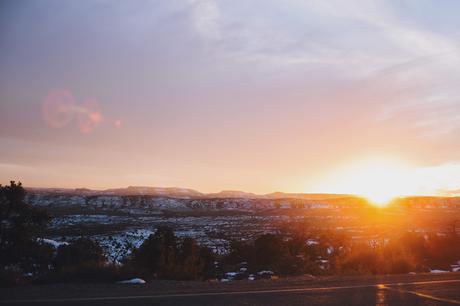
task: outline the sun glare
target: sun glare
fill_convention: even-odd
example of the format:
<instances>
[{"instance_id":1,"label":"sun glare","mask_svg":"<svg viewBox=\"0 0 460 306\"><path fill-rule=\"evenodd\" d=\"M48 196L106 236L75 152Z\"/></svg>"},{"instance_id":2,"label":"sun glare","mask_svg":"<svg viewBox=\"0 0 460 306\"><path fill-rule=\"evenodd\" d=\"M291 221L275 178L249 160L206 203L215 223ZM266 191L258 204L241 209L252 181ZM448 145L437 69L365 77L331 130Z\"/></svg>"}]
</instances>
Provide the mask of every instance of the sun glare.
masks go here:
<instances>
[{"instance_id":1,"label":"sun glare","mask_svg":"<svg viewBox=\"0 0 460 306\"><path fill-rule=\"evenodd\" d=\"M401 196L415 193L413 182L410 178L410 173L409 168L402 163L397 161L385 160L370 160L352 164L339 172L340 174L325 184L324 189L333 190L338 193L356 194L365 198L374 205L381 207L386 206L392 199Z\"/></svg>"}]
</instances>

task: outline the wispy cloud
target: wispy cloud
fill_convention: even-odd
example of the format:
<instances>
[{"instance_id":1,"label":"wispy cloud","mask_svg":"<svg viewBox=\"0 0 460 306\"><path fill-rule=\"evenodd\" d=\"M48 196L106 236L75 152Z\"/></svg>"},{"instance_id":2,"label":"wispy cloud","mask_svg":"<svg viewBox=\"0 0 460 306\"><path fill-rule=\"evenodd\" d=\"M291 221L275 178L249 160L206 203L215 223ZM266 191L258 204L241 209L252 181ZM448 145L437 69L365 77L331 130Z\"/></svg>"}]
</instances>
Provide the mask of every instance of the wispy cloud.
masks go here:
<instances>
[{"instance_id":1,"label":"wispy cloud","mask_svg":"<svg viewBox=\"0 0 460 306\"><path fill-rule=\"evenodd\" d=\"M220 13L218 5L216 1L212 0L189 0L191 7L191 19L192 25L203 39L210 40L214 42L220 39L221 35L219 27L219 23Z\"/></svg>"},{"instance_id":2,"label":"wispy cloud","mask_svg":"<svg viewBox=\"0 0 460 306\"><path fill-rule=\"evenodd\" d=\"M230 182L242 174L235 169L252 169L256 159L261 169L271 168L273 186L280 169L278 156L289 156L292 171L311 173L310 183L324 168L353 156L381 152L411 156L420 166L459 162L460 110L460 29L455 2L448 4L431 1L344 1L263 0L231 1L207 0L136 1L116 2L105 0L65 3L44 0L40 5L31 3L13 5L10 11L1 10L2 52L0 59L0 135L43 144L46 148L39 157L50 165L56 164L52 144L76 147L95 147L100 158L118 164L119 160L104 154L108 146L115 147L126 153L143 152L150 157L145 162L155 174L159 164L168 169L182 161L197 173L201 166L217 156ZM43 99L52 88L65 88L72 92L79 107L70 108L73 121L51 130L44 124L41 110ZM273 148L274 143L281 144L263 162L260 158L260 148ZM82 107L81 102L88 97L97 97L99 107ZM158 177L182 177L183 171L171 174L165 169ZM209 173L200 175L203 182L216 175ZM123 166L136 169L136 159ZM83 134L73 127L80 121ZM23 159L37 160L33 153ZM73 159L63 157L66 163L74 163ZM248 177L247 185L258 180Z\"/></svg>"}]
</instances>

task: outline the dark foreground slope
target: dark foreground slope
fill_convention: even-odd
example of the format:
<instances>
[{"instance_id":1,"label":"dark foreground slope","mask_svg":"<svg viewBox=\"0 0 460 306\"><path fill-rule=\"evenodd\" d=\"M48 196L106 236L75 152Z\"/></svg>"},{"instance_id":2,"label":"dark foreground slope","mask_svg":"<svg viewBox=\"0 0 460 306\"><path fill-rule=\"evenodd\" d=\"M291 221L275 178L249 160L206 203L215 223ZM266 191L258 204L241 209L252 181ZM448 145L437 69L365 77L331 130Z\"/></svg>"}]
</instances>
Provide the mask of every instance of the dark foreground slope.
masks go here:
<instances>
[{"instance_id":1,"label":"dark foreground slope","mask_svg":"<svg viewBox=\"0 0 460 306\"><path fill-rule=\"evenodd\" d=\"M245 281L230 283L190 282L179 282L157 281L142 285L98 284L76 284L35 286L0 289L0 305L162 305L347 305L455 305L460 304L460 273L447 273L443 274L400 275L373 277L334 277L313 279L308 277L304 277L266 281L249 282Z\"/></svg>"}]
</instances>

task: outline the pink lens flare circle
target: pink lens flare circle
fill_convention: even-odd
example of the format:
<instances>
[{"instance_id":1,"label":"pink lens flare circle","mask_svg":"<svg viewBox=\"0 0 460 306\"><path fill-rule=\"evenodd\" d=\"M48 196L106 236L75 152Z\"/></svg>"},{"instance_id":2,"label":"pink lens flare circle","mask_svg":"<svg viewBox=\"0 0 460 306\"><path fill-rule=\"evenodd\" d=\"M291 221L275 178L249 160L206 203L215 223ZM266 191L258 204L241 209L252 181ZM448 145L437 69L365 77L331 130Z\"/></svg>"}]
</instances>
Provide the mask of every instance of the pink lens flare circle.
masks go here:
<instances>
[{"instance_id":1,"label":"pink lens flare circle","mask_svg":"<svg viewBox=\"0 0 460 306\"><path fill-rule=\"evenodd\" d=\"M75 102L73 97L70 92L64 89L59 89L50 91L44 101L42 107L42 112L44 119L49 127L56 128L61 128L65 126L73 119L75 108Z\"/></svg>"},{"instance_id":2,"label":"pink lens flare circle","mask_svg":"<svg viewBox=\"0 0 460 306\"><path fill-rule=\"evenodd\" d=\"M79 128L82 133L89 133L95 128L99 125L102 120L102 116L99 110L99 104L97 100L93 98L91 98L84 101L80 107L78 107L78 114L77 119Z\"/></svg>"}]
</instances>

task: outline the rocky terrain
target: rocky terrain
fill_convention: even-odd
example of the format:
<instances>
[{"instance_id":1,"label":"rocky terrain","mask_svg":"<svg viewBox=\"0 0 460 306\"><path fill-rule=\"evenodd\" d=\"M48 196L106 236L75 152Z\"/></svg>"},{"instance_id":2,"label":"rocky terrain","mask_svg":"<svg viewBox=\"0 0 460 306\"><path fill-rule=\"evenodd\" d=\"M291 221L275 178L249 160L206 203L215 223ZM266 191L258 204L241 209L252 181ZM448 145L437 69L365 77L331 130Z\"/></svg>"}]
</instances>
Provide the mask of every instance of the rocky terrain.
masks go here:
<instances>
[{"instance_id":1,"label":"rocky terrain","mask_svg":"<svg viewBox=\"0 0 460 306\"><path fill-rule=\"evenodd\" d=\"M331 230L346 233L354 239L369 238L369 228L374 231L383 226L387 229L400 229L403 225L407 230L426 231L435 229L441 231L460 214L460 198L418 197L398 199L386 208L379 210L371 205L364 199L349 195L311 194L296 194L276 193L261 195L236 191L227 191L211 194L204 194L194 190L179 188L130 187L126 188L98 191L86 189L44 189L32 188L28 189L26 201L33 205L47 209L52 219L46 238L59 242L68 241L82 235L97 239L106 250L111 260L120 260L133 246L137 246L154 231L158 225L168 225L174 228L179 237L194 237L199 243L212 247L217 254L226 252L230 239L250 239L260 234L281 231L297 226L302 226L312 231Z\"/></svg>"}]
</instances>

